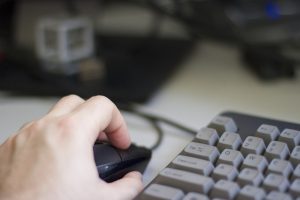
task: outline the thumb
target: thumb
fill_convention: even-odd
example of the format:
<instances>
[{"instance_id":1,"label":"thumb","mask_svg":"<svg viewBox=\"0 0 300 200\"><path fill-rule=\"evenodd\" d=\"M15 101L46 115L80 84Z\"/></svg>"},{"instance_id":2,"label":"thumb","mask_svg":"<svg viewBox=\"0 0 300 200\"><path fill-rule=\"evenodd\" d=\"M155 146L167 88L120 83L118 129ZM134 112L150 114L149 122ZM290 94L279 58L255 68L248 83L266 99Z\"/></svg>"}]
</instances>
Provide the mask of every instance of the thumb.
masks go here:
<instances>
[{"instance_id":1,"label":"thumb","mask_svg":"<svg viewBox=\"0 0 300 200\"><path fill-rule=\"evenodd\" d=\"M127 174L122 178L109 184L109 185L114 191L118 191L116 195L118 195L119 198L116 199L133 199L141 191L143 187L142 180L142 175L138 172L134 171Z\"/></svg>"}]
</instances>

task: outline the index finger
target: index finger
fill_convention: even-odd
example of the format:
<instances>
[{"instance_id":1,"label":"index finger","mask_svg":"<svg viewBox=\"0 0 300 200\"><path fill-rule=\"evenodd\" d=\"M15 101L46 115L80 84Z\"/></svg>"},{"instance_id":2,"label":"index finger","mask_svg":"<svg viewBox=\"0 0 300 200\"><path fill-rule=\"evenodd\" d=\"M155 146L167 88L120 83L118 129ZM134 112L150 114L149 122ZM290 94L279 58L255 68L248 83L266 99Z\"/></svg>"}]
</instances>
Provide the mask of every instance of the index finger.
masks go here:
<instances>
[{"instance_id":1,"label":"index finger","mask_svg":"<svg viewBox=\"0 0 300 200\"><path fill-rule=\"evenodd\" d=\"M89 99L83 103L73 110L72 114L72 118L80 123L79 131L84 133L92 145L98 137L101 132L105 132L110 142L116 147L124 149L128 148L131 142L128 130L124 119L114 103L113 103L107 98L103 96L96 96Z\"/></svg>"}]
</instances>

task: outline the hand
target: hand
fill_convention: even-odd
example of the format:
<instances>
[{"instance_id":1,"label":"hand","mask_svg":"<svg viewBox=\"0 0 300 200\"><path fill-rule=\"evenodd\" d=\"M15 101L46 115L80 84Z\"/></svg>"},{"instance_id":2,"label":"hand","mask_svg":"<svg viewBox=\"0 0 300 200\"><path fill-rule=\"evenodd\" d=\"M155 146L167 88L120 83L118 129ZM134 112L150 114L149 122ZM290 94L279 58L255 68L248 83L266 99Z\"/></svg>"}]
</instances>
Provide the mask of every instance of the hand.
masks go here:
<instances>
[{"instance_id":1,"label":"hand","mask_svg":"<svg viewBox=\"0 0 300 200\"><path fill-rule=\"evenodd\" d=\"M96 139L104 140L108 140L117 147L125 149L130 146L130 139L125 122L119 111L113 103L105 97L99 96L93 97L85 101L77 96L72 95L63 98L42 118L25 125L15 134L9 138L0 147L0 199L13 200L17 199L28 200L38 199L49 200L67 200L131 199L135 197L142 188L141 175L137 172L133 172L129 173L121 179L112 183L106 183L99 178L93 155L93 145Z\"/></svg>"}]
</instances>

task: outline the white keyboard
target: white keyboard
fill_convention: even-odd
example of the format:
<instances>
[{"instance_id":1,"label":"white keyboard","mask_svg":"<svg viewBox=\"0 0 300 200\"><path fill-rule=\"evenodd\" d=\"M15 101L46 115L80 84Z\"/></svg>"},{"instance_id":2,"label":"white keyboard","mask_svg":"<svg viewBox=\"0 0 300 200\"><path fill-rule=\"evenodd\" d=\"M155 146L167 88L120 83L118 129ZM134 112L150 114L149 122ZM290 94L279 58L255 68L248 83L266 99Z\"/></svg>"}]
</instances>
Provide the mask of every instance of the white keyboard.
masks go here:
<instances>
[{"instance_id":1,"label":"white keyboard","mask_svg":"<svg viewBox=\"0 0 300 200\"><path fill-rule=\"evenodd\" d=\"M295 199L300 200L300 124L286 122L231 112L225 112L215 118L205 127L199 130L195 137L158 175L135 199L148 200L156 199L175 200L196 200L219 199L256 200L290 200Z\"/></svg>"}]
</instances>

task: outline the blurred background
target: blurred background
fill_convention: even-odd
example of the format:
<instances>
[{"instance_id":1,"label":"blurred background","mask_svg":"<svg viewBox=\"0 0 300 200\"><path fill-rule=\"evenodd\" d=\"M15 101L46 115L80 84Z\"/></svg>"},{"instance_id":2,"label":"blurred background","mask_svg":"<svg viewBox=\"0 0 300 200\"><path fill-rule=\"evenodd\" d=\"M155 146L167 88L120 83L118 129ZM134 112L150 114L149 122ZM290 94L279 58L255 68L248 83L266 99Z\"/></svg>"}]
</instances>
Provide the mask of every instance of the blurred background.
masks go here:
<instances>
[{"instance_id":1,"label":"blurred background","mask_svg":"<svg viewBox=\"0 0 300 200\"><path fill-rule=\"evenodd\" d=\"M17 130L23 123L42 117L63 95L76 94L84 98L99 94L109 96L121 109L133 104L136 110L173 120L196 130L206 125L216 115L224 111L230 110L300 123L300 81L299 77L300 41L300 2L296 0L0 0L0 143ZM182 131L160 124L164 133L161 144L155 150L150 164L145 173L145 183L151 180L185 145L193 136ZM123 112L131 133L133 143L149 147L157 142L159 136L148 121L129 112Z\"/></svg>"},{"instance_id":2,"label":"blurred background","mask_svg":"<svg viewBox=\"0 0 300 200\"><path fill-rule=\"evenodd\" d=\"M299 60L299 31L300 2L295 0L281 1L277 0L225 0L122 0L90 0L86 1L76 0L0 0L0 89L16 94L46 96L60 96L72 93L85 97L101 93L119 102L146 102L151 96L195 50L195 46L209 40L237 47L240 58L252 74L263 81L272 81L280 79L292 79L297 77L297 68Z\"/></svg>"}]
</instances>

